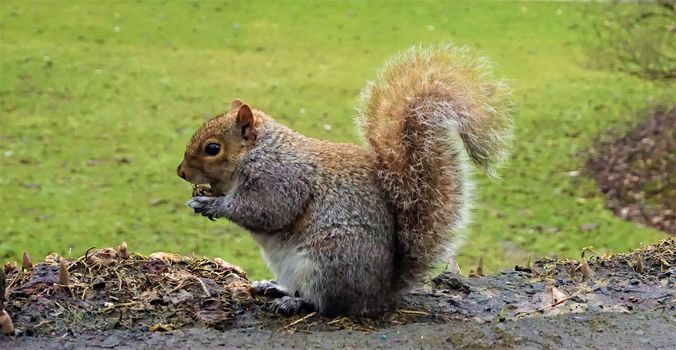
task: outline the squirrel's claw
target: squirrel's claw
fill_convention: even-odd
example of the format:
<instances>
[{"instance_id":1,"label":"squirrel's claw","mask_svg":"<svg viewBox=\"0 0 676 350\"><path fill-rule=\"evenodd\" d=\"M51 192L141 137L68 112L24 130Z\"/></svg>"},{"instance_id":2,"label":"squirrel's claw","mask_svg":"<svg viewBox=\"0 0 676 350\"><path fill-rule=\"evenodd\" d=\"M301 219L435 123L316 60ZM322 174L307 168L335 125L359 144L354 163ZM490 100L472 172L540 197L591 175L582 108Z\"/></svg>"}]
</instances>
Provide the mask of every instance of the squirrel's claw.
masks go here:
<instances>
[{"instance_id":1,"label":"squirrel's claw","mask_svg":"<svg viewBox=\"0 0 676 350\"><path fill-rule=\"evenodd\" d=\"M251 293L255 295L265 296L272 298L278 298L290 295L278 284L274 281L263 280L261 281L253 281L251 288Z\"/></svg>"},{"instance_id":2,"label":"squirrel's claw","mask_svg":"<svg viewBox=\"0 0 676 350\"><path fill-rule=\"evenodd\" d=\"M285 315L290 315L302 312L310 311L314 310L313 305L307 302L299 297L295 297L286 296L273 300L270 306L273 311L280 314Z\"/></svg>"},{"instance_id":3,"label":"squirrel's claw","mask_svg":"<svg viewBox=\"0 0 676 350\"><path fill-rule=\"evenodd\" d=\"M186 203L187 206L193 209L194 212L202 215L203 216L208 217L211 221L215 221L214 218L222 217L223 215L219 213L219 208L221 205L222 198L218 197L203 197L194 197Z\"/></svg>"},{"instance_id":4,"label":"squirrel's claw","mask_svg":"<svg viewBox=\"0 0 676 350\"><path fill-rule=\"evenodd\" d=\"M208 197L194 197L186 203L187 206L194 210L195 213L203 213L207 210L208 202Z\"/></svg>"}]
</instances>

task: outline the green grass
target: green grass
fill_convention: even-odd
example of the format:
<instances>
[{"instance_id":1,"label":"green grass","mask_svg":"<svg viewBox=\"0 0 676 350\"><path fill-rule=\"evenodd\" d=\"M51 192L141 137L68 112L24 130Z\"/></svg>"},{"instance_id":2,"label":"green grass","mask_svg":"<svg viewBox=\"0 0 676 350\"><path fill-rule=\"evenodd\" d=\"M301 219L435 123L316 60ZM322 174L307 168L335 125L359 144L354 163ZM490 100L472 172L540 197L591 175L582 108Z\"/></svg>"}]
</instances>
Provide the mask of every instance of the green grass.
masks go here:
<instances>
[{"instance_id":1,"label":"green grass","mask_svg":"<svg viewBox=\"0 0 676 350\"><path fill-rule=\"evenodd\" d=\"M668 87L614 72L591 70L584 54L589 41L588 27L602 12L599 6L569 3L439 2L374 3L324 2L320 3L112 2L0 2L1 73L0 78L0 219L0 259L17 260L24 249L37 258L52 251L78 256L91 246L114 246L125 240L132 250L144 253L163 251L221 257L244 267L255 279L269 276L256 246L244 231L225 221L212 222L193 215L184 205L191 188L174 174L190 135L203 121L225 109L234 97L240 97L306 135L337 141L358 141L352 121L357 93L388 56L413 44L431 44L446 40L477 49L495 61L497 74L511 79L519 111L516 116L517 138L514 154L500 181L490 182L480 175L474 222L467 230L470 237L458 260L465 273L483 254L488 271L527 261L528 254L577 257L582 247L591 246L602 252L623 251L663 237L662 233L615 218L604 206L592 180L588 176L570 177L568 172L581 170L594 139L609 129L625 130L639 119L638 112L652 104L668 100ZM585 232L580 226L594 223L596 227Z\"/></svg>"}]
</instances>

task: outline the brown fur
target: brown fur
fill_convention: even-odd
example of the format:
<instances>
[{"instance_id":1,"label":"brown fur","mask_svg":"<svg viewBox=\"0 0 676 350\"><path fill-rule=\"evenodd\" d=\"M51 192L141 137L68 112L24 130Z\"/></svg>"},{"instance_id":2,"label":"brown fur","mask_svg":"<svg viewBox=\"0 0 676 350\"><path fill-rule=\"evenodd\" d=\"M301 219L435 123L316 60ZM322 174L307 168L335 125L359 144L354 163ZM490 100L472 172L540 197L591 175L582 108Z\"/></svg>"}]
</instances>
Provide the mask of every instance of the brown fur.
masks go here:
<instances>
[{"instance_id":1,"label":"brown fur","mask_svg":"<svg viewBox=\"0 0 676 350\"><path fill-rule=\"evenodd\" d=\"M508 116L511 106L509 91L502 82L490 80L485 59L471 55L467 50L446 45L427 49L413 48L389 62L381 72L377 80L369 84L363 93L359 120L365 138L377 155L380 178L391 197L398 223L398 270L400 274L396 288L400 290L419 279L422 273L441 257L448 245L450 232L458 230L468 218L471 191L465 161L466 155L489 174L493 174L495 165L506 157L507 144L511 137L511 121Z\"/></svg>"},{"instance_id":2,"label":"brown fur","mask_svg":"<svg viewBox=\"0 0 676 350\"><path fill-rule=\"evenodd\" d=\"M243 103L240 99L235 99L232 104L231 110L208 121L193 135L186 149L183 160L177 169L178 175L187 179L194 184L210 184L215 191L225 193L235 185L232 175L243 157L255 144L255 137L249 140L244 139L241 134L242 130L237 121L237 114ZM211 143L218 143L223 148L217 156L208 156L204 151L206 146Z\"/></svg>"}]
</instances>

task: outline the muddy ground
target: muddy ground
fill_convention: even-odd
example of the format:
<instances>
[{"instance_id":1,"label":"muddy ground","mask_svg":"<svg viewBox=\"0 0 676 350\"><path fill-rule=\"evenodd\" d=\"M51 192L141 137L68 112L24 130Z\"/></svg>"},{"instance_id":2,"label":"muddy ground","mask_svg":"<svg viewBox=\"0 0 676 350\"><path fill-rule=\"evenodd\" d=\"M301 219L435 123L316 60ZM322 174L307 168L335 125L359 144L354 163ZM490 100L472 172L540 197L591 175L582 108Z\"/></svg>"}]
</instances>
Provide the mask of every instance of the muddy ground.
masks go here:
<instances>
[{"instance_id":1,"label":"muddy ground","mask_svg":"<svg viewBox=\"0 0 676 350\"><path fill-rule=\"evenodd\" d=\"M676 177L673 172L676 167L676 105L668 107L659 107L649 112L642 122L625 135L611 140L600 140L596 146L596 153L587 163L587 169L598 182L599 188L606 198L607 207L619 217L653 227L671 234L676 234Z\"/></svg>"},{"instance_id":2,"label":"muddy ground","mask_svg":"<svg viewBox=\"0 0 676 350\"><path fill-rule=\"evenodd\" d=\"M447 348L639 348L674 349L676 342L676 241L669 239L624 255L600 256L587 249L577 261L539 260L527 266L517 266L498 275L460 278L449 273L443 273L407 295L396 309L378 319L325 318L313 313L284 317L267 311L268 299L250 295L244 271L224 262L161 253L146 257L110 249L91 252L79 259L65 260L53 255L22 272L20 267L6 266L7 283L5 308L15 321L16 336L1 338L0 347L23 348L198 348L221 346L228 348Z\"/></svg>"}]
</instances>

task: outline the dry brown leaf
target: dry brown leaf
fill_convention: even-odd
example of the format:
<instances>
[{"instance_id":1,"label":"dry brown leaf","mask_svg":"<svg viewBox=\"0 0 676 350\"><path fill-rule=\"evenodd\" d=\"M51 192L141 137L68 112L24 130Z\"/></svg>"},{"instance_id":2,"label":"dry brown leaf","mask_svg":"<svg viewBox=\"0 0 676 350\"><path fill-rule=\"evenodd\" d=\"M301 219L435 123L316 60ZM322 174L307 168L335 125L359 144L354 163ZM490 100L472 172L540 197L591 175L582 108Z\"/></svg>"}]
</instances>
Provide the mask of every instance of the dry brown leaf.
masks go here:
<instances>
[{"instance_id":1,"label":"dry brown leaf","mask_svg":"<svg viewBox=\"0 0 676 350\"><path fill-rule=\"evenodd\" d=\"M44 262L50 264L57 264L59 263L60 255L57 253L54 252L49 254L44 258Z\"/></svg>"},{"instance_id":2,"label":"dry brown leaf","mask_svg":"<svg viewBox=\"0 0 676 350\"><path fill-rule=\"evenodd\" d=\"M60 258L59 265L59 284L63 286L68 286L69 284L69 275L67 266L65 260L62 258Z\"/></svg>"},{"instance_id":3,"label":"dry brown leaf","mask_svg":"<svg viewBox=\"0 0 676 350\"><path fill-rule=\"evenodd\" d=\"M479 276L484 276L484 270L483 272L484 266L483 255L481 255L479 259L479 262L476 270L476 274Z\"/></svg>"},{"instance_id":4,"label":"dry brown leaf","mask_svg":"<svg viewBox=\"0 0 676 350\"><path fill-rule=\"evenodd\" d=\"M182 257L179 255L174 253L160 252L156 252L154 253L153 253L148 257L150 260L155 259L162 260L169 263L176 263L181 261Z\"/></svg>"},{"instance_id":5,"label":"dry brown leaf","mask_svg":"<svg viewBox=\"0 0 676 350\"><path fill-rule=\"evenodd\" d=\"M124 241L118 246L118 250L119 256L121 259L128 259L129 257L128 253L128 249L126 241Z\"/></svg>"},{"instance_id":6,"label":"dry brown leaf","mask_svg":"<svg viewBox=\"0 0 676 350\"><path fill-rule=\"evenodd\" d=\"M15 271L17 268L17 266L12 262L6 262L3 267L5 272L8 273Z\"/></svg>"},{"instance_id":7,"label":"dry brown leaf","mask_svg":"<svg viewBox=\"0 0 676 350\"><path fill-rule=\"evenodd\" d=\"M636 259L633 266L634 270L638 273L643 273L645 269L644 267L643 260L642 256L640 254L636 254Z\"/></svg>"},{"instance_id":8,"label":"dry brown leaf","mask_svg":"<svg viewBox=\"0 0 676 350\"><path fill-rule=\"evenodd\" d=\"M101 248L103 249L98 249L88 256L87 261L88 263L109 266L111 266L117 263L118 253L115 249L111 248Z\"/></svg>"},{"instance_id":9,"label":"dry brown leaf","mask_svg":"<svg viewBox=\"0 0 676 350\"><path fill-rule=\"evenodd\" d=\"M153 332L170 332L176 329L175 328L172 324L168 324L158 323L149 327L149 330Z\"/></svg>"},{"instance_id":10,"label":"dry brown leaf","mask_svg":"<svg viewBox=\"0 0 676 350\"><path fill-rule=\"evenodd\" d=\"M25 250L23 253L23 256L22 269L26 271L31 270L32 270L33 266L31 259L29 255Z\"/></svg>"},{"instance_id":11,"label":"dry brown leaf","mask_svg":"<svg viewBox=\"0 0 676 350\"><path fill-rule=\"evenodd\" d=\"M234 273L229 273L225 278L225 287L231 290L233 299L241 301L248 301L253 299L251 292L251 285L249 281L245 279Z\"/></svg>"},{"instance_id":12,"label":"dry brown leaf","mask_svg":"<svg viewBox=\"0 0 676 350\"><path fill-rule=\"evenodd\" d=\"M589 279L593 276L593 273L588 264L586 259L582 259L580 263L580 269L583 277L582 280L583 282Z\"/></svg>"},{"instance_id":13,"label":"dry brown leaf","mask_svg":"<svg viewBox=\"0 0 676 350\"><path fill-rule=\"evenodd\" d=\"M219 258L214 258L214 262L225 272L228 272L233 271L241 276L246 277L246 272L238 266L224 261L223 259Z\"/></svg>"},{"instance_id":14,"label":"dry brown leaf","mask_svg":"<svg viewBox=\"0 0 676 350\"><path fill-rule=\"evenodd\" d=\"M551 296L551 300L550 300L552 304L556 304L560 303L568 298L568 296L566 293L562 292L555 287L551 286L548 290L549 295Z\"/></svg>"}]
</instances>

